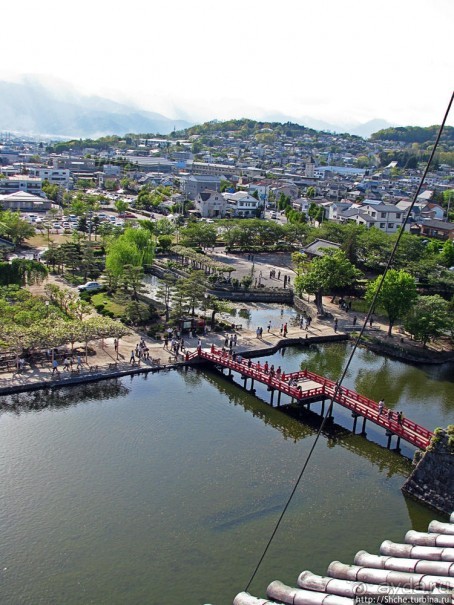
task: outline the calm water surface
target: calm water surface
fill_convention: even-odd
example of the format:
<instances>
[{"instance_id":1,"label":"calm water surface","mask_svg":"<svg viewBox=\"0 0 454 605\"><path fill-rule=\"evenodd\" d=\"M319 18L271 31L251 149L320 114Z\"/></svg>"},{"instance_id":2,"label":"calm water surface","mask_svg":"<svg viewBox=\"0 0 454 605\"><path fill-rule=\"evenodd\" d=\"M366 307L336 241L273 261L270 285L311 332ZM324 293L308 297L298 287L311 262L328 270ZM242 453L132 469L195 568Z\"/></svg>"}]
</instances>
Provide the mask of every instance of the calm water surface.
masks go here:
<instances>
[{"instance_id":1,"label":"calm water surface","mask_svg":"<svg viewBox=\"0 0 454 605\"><path fill-rule=\"evenodd\" d=\"M213 371L192 369L185 372L174 371L110 381L47 393L41 392L9 398L14 407L0 414L1 503L0 510L1 603L7 605L59 605L230 604L235 594L245 587L315 436L316 422L311 414L302 423L265 404ZM352 419L342 410L336 408L334 429L320 440L310 466L250 592L264 596L267 584L275 578L294 585L298 574L306 568L321 574L335 558L349 563L360 548L375 552L384 538L401 541L407 528L424 529L436 514L404 498L399 489L410 469L410 461L384 448L385 436L370 428L369 441L348 432ZM452 366L414 367L360 351L345 384L377 399L382 396L408 416L431 428L454 422L454 390ZM350 347L344 344L306 350L290 349L267 358L289 370L306 364L313 370L336 378ZM257 390L257 395L267 400L268 392Z\"/></svg>"}]
</instances>

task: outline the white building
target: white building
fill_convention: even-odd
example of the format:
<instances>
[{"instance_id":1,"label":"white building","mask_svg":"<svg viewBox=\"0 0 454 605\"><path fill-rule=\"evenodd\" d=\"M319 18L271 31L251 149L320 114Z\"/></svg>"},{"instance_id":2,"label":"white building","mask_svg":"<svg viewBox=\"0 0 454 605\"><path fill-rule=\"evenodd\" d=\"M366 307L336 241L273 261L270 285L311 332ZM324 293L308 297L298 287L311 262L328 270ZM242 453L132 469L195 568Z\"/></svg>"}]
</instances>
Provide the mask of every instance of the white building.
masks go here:
<instances>
[{"instance_id":1,"label":"white building","mask_svg":"<svg viewBox=\"0 0 454 605\"><path fill-rule=\"evenodd\" d=\"M227 207L227 202L221 193L211 190L207 190L199 193L195 201L195 205L202 218L223 218L225 215Z\"/></svg>"},{"instance_id":2,"label":"white building","mask_svg":"<svg viewBox=\"0 0 454 605\"><path fill-rule=\"evenodd\" d=\"M28 167L28 172L29 176L34 176L39 178L43 181L46 180L51 184L60 186L66 188L68 188L70 184L70 173L69 169L50 168L38 167Z\"/></svg>"},{"instance_id":3,"label":"white building","mask_svg":"<svg viewBox=\"0 0 454 605\"><path fill-rule=\"evenodd\" d=\"M40 197L44 197L42 190L42 178L25 175L15 175L0 179L0 194L10 194L18 191L31 193Z\"/></svg>"},{"instance_id":4,"label":"white building","mask_svg":"<svg viewBox=\"0 0 454 605\"><path fill-rule=\"evenodd\" d=\"M235 193L226 193L222 194L227 202L230 213L233 217L242 218L255 218L260 216L263 206L263 202L250 195L246 192L239 191Z\"/></svg>"},{"instance_id":5,"label":"white building","mask_svg":"<svg viewBox=\"0 0 454 605\"><path fill-rule=\"evenodd\" d=\"M359 208L353 208L344 212L339 214L339 218L343 221L352 221L369 227L375 227L386 233L395 233L402 225L404 218L404 213L397 207L393 205L379 203L377 204L371 204L363 205Z\"/></svg>"}]
</instances>

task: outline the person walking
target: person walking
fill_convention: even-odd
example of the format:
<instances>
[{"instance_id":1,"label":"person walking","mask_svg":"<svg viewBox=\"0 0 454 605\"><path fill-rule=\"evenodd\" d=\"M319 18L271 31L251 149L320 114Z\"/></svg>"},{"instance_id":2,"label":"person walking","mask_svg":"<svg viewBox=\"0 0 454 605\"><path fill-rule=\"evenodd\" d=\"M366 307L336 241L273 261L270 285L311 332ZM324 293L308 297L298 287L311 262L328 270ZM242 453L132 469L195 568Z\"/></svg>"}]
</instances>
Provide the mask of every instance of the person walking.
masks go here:
<instances>
[{"instance_id":1,"label":"person walking","mask_svg":"<svg viewBox=\"0 0 454 605\"><path fill-rule=\"evenodd\" d=\"M357 317L358 316L354 315L353 320L353 326L356 326L357 321Z\"/></svg>"},{"instance_id":2,"label":"person walking","mask_svg":"<svg viewBox=\"0 0 454 605\"><path fill-rule=\"evenodd\" d=\"M58 373L58 363L57 359L54 359L52 363L52 374L57 373Z\"/></svg>"},{"instance_id":3,"label":"person walking","mask_svg":"<svg viewBox=\"0 0 454 605\"><path fill-rule=\"evenodd\" d=\"M283 327L283 333L284 339L287 335L287 323L285 323Z\"/></svg>"},{"instance_id":4,"label":"person walking","mask_svg":"<svg viewBox=\"0 0 454 605\"><path fill-rule=\"evenodd\" d=\"M77 355L77 362L76 366L78 371L80 371L82 367L82 360L80 355Z\"/></svg>"},{"instance_id":5,"label":"person walking","mask_svg":"<svg viewBox=\"0 0 454 605\"><path fill-rule=\"evenodd\" d=\"M384 399L380 399L380 401L378 403L378 410L379 416L381 416L383 412L384 408Z\"/></svg>"},{"instance_id":6,"label":"person walking","mask_svg":"<svg viewBox=\"0 0 454 605\"><path fill-rule=\"evenodd\" d=\"M267 331L269 334L271 327L271 322L270 320L267 326Z\"/></svg>"},{"instance_id":7,"label":"person walking","mask_svg":"<svg viewBox=\"0 0 454 605\"><path fill-rule=\"evenodd\" d=\"M131 365L134 365L135 361L135 354L134 350L131 350L130 361L129 361Z\"/></svg>"}]
</instances>

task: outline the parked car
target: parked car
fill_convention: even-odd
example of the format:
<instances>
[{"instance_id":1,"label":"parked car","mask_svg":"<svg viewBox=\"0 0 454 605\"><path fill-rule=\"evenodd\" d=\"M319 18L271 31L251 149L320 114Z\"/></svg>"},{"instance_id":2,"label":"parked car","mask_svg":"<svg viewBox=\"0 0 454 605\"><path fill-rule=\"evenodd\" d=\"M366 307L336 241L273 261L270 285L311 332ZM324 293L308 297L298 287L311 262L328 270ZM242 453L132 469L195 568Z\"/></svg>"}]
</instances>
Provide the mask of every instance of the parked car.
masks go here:
<instances>
[{"instance_id":1,"label":"parked car","mask_svg":"<svg viewBox=\"0 0 454 605\"><path fill-rule=\"evenodd\" d=\"M78 288L79 292L86 291L96 291L102 289L102 285L100 283L92 281L89 281L82 285L79 285Z\"/></svg>"}]
</instances>

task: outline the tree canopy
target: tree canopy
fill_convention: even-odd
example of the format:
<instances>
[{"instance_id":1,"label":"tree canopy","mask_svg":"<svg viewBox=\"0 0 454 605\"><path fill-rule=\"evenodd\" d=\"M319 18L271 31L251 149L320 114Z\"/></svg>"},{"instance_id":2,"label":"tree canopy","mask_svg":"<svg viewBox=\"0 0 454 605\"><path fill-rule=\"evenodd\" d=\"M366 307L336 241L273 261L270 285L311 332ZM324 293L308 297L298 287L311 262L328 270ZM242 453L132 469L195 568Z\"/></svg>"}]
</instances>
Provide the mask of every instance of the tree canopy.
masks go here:
<instances>
[{"instance_id":1,"label":"tree canopy","mask_svg":"<svg viewBox=\"0 0 454 605\"><path fill-rule=\"evenodd\" d=\"M388 335L391 336L393 326L397 320L403 318L413 305L417 297L417 292L415 280L410 274L403 270L390 269L384 278L380 276L368 284L366 292L366 301L371 305L377 292L376 306L384 308L388 316L389 326Z\"/></svg>"},{"instance_id":2,"label":"tree canopy","mask_svg":"<svg viewBox=\"0 0 454 605\"><path fill-rule=\"evenodd\" d=\"M324 294L331 292L338 292L345 288L353 286L360 277L361 273L348 259L342 250L335 250L329 249L320 257L315 258L311 263L306 266L306 270L301 270L295 280L295 289L300 295L304 292L315 295L315 300L319 315L324 315L323 302L322 298Z\"/></svg>"}]
</instances>

